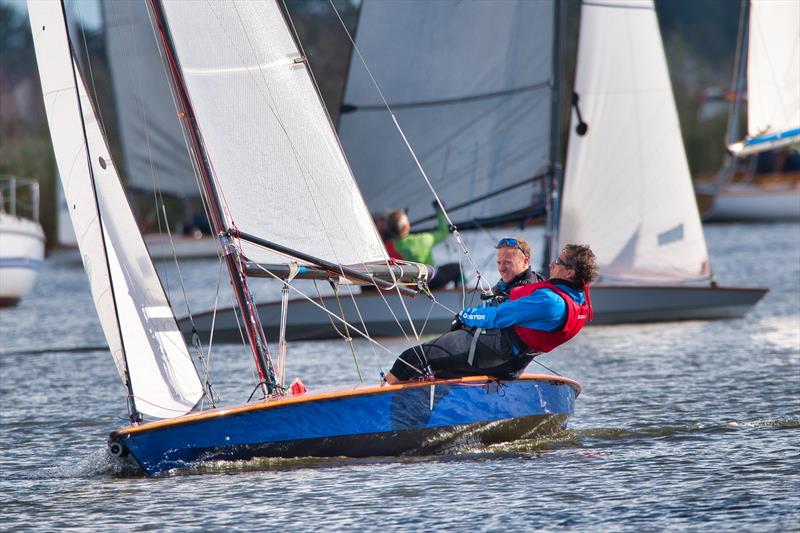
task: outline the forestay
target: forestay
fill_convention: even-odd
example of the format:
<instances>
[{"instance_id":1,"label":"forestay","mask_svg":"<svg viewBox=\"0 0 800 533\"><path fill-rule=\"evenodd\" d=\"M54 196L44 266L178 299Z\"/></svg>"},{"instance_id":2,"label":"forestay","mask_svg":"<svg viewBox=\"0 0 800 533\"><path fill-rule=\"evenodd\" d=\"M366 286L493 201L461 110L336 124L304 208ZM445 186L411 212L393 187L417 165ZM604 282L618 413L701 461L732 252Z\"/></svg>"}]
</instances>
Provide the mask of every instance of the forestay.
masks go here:
<instances>
[{"instance_id":1,"label":"forestay","mask_svg":"<svg viewBox=\"0 0 800 533\"><path fill-rule=\"evenodd\" d=\"M232 1L228 2L164 1L162 5L197 122L199 133L212 166L218 192L226 207L227 224L245 232L338 264L355 264L386 260L386 253L351 173L312 81L305 60L301 56L276 2ZM244 242L244 252L251 260L259 262L285 262L285 258Z\"/></svg>"},{"instance_id":2,"label":"forestay","mask_svg":"<svg viewBox=\"0 0 800 533\"><path fill-rule=\"evenodd\" d=\"M600 273L604 280L651 281L684 281L706 279L710 276L707 250L693 190L655 11L651 0L617 1L594 0L583 4L575 86L583 118L589 130L583 137L575 132L575 117L571 128L561 210L560 245L577 242L590 244L599 261Z\"/></svg>"},{"instance_id":3,"label":"forestay","mask_svg":"<svg viewBox=\"0 0 800 533\"><path fill-rule=\"evenodd\" d=\"M759 138L767 141L780 139L782 144L797 142L800 137L800 3L796 0L751 0L749 22L747 77L748 144L759 145ZM774 148L774 144L765 142L764 149ZM756 145L753 151L759 151Z\"/></svg>"},{"instance_id":4,"label":"forestay","mask_svg":"<svg viewBox=\"0 0 800 533\"><path fill-rule=\"evenodd\" d=\"M104 33L116 111L118 118L126 186L146 191L156 188L162 192L185 198L198 197L199 191L171 94L167 74L161 60L145 0L117 0L101 4L104 21Z\"/></svg>"},{"instance_id":5,"label":"forestay","mask_svg":"<svg viewBox=\"0 0 800 533\"><path fill-rule=\"evenodd\" d=\"M504 2L443 0L434 1L366 0L362 5L355 36L356 43L435 188L456 223L479 219L520 219L526 216L519 212L542 200L529 178L551 169L552 105L555 87L553 52L555 7L553 0ZM430 191L406 148L359 56L353 51L339 125L340 139L370 210L377 212L391 208L408 207L411 220L433 215ZM482 201L485 195L516 184L522 184L513 190ZM452 209L458 204L475 201L465 209Z\"/></svg>"},{"instance_id":6,"label":"forestay","mask_svg":"<svg viewBox=\"0 0 800 533\"><path fill-rule=\"evenodd\" d=\"M203 389L129 207L94 111L79 74L76 88L73 64L60 1L30 1L28 6L46 111L57 164L82 258L102 327L120 375L125 383L126 363L138 412L155 417L168 418L189 412L203 396Z\"/></svg>"}]
</instances>

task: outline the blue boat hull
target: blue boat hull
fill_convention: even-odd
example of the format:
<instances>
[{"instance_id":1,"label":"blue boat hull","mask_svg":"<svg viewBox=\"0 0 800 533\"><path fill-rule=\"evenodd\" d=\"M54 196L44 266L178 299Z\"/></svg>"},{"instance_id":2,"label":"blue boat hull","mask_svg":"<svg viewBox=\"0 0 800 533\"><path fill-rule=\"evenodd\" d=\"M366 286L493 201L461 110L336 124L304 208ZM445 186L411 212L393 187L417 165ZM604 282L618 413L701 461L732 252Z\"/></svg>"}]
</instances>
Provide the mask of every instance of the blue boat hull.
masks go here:
<instances>
[{"instance_id":1,"label":"blue boat hull","mask_svg":"<svg viewBox=\"0 0 800 533\"><path fill-rule=\"evenodd\" d=\"M574 410L574 404L581 387L573 381L553 376L526 375L511 381L488 380L484 377L414 383L388 387L376 387L329 394L311 394L227 409L220 409L123 429L112 433L109 441L113 451L130 454L147 474L153 474L203 461L250 459L254 457L339 456L357 457L422 453L431 453L467 435L486 444L551 434L561 429Z\"/></svg>"}]
</instances>

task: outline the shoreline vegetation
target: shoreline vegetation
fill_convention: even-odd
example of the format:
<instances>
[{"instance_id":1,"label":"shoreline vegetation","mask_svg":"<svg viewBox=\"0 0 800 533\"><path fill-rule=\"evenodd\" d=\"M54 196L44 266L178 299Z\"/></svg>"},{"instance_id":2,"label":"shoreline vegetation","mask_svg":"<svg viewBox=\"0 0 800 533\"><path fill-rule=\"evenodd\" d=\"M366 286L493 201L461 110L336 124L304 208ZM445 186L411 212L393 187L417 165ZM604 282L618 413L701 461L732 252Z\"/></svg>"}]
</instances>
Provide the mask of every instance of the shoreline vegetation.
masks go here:
<instances>
[{"instance_id":1,"label":"shoreline vegetation","mask_svg":"<svg viewBox=\"0 0 800 533\"><path fill-rule=\"evenodd\" d=\"M682 2L674 0L655 0L663 37L689 165L693 176L713 174L720 168L724 152L724 136L727 119L727 105L719 105L716 113L703 113L705 89L712 87L728 88L730 84L738 20L738 4L720 0L707 0L703 2ZM41 223L46 234L48 250L58 246L55 166L40 90L31 34L26 12L18 9L25 4L4 4L0 5L0 96L0 174L37 179L40 184ZM321 91L334 121L338 112L350 52L346 37L325 0L289 0L287 4L311 64L315 70ZM93 86L115 160L121 162L118 130L111 95L110 79L101 30L81 27L75 23L83 39L81 56L91 58ZM564 62L565 89L562 99L562 150L565 154L570 110L568 105L574 71L580 7L578 0L569 0L563 4L566 11L564 29L566 36ZM352 31L357 21L358 0L336 0L337 7ZM135 211L146 214L154 211L152 192L135 197Z\"/></svg>"}]
</instances>

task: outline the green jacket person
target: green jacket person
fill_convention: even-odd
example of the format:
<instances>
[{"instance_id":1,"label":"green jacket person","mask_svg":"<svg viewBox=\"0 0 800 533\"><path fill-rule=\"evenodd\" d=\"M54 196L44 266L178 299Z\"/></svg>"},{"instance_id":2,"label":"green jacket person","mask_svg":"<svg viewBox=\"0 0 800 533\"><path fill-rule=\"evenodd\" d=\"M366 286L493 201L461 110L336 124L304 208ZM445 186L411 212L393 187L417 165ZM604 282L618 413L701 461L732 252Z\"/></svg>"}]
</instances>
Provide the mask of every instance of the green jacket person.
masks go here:
<instances>
[{"instance_id":1,"label":"green jacket person","mask_svg":"<svg viewBox=\"0 0 800 533\"><path fill-rule=\"evenodd\" d=\"M461 281L461 270L459 263L449 263L436 267L433 257L432 250L435 245L445 240L449 234L449 228L446 216L441 210L437 210L437 227L434 231L411 233L411 225L407 215L403 209L392 210L388 217L388 225L393 238L391 242L399 255L406 261L428 264L437 268L434 276L429 282L429 288L433 290L443 288L451 281L458 285Z\"/></svg>"}]
</instances>

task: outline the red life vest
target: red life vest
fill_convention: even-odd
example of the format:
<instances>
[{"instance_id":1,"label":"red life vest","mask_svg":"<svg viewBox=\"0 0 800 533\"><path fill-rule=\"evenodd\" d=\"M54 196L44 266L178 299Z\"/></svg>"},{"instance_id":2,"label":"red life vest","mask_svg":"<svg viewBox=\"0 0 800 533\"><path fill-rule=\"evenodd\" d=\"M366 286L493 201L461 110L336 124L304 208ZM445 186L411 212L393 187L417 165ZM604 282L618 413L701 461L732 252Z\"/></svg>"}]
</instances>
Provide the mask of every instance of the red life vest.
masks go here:
<instances>
[{"instance_id":1,"label":"red life vest","mask_svg":"<svg viewBox=\"0 0 800 533\"><path fill-rule=\"evenodd\" d=\"M549 281L544 281L536 283L517 287L512 290L509 297L511 301L528 296L538 289L547 288L559 295L565 302L567 310L567 318L564 325L561 329L552 332L548 332L520 326L513 326L516 333L525 344L532 350L540 352L548 352L572 338L582 329L591 313L591 303L588 297L588 290L586 301L582 304L578 304L567 294Z\"/></svg>"}]
</instances>

